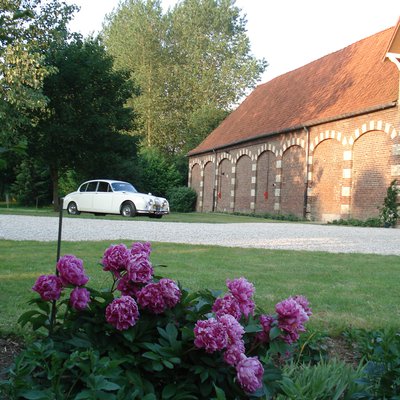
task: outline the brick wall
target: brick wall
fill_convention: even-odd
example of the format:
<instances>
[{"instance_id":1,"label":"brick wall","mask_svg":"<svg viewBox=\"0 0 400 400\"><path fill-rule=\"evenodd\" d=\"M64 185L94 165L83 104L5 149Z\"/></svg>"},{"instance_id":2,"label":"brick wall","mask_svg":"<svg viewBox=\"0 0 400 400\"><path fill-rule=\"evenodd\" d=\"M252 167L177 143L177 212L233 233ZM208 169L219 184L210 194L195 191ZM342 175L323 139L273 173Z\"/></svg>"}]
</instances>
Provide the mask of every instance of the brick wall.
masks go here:
<instances>
[{"instance_id":1,"label":"brick wall","mask_svg":"<svg viewBox=\"0 0 400 400\"><path fill-rule=\"evenodd\" d=\"M255 212L262 213L274 213L276 178L276 157L274 153L270 151L264 151L258 158L257 165L256 186Z\"/></svg>"},{"instance_id":2,"label":"brick wall","mask_svg":"<svg viewBox=\"0 0 400 400\"><path fill-rule=\"evenodd\" d=\"M311 187L313 196L310 196L310 212L312 220L331 220L340 218L342 182L343 158L343 151L342 144L335 139L328 139L321 142L314 150L312 166L312 182Z\"/></svg>"},{"instance_id":3,"label":"brick wall","mask_svg":"<svg viewBox=\"0 0 400 400\"><path fill-rule=\"evenodd\" d=\"M243 154L238 160L236 164L235 182L234 193L234 210L238 212L250 212L251 194L251 160L249 156Z\"/></svg>"},{"instance_id":4,"label":"brick wall","mask_svg":"<svg viewBox=\"0 0 400 400\"><path fill-rule=\"evenodd\" d=\"M300 217L303 216L305 184L305 151L299 146L290 146L284 153L282 159L282 180L280 192L281 204L281 212L284 214L292 214Z\"/></svg>"},{"instance_id":5,"label":"brick wall","mask_svg":"<svg viewBox=\"0 0 400 400\"><path fill-rule=\"evenodd\" d=\"M304 195L307 182L307 215L314 220L326 220L351 217L363 219L378 215L378 206L382 204L389 183L396 178L400 179L400 117L399 108L395 107L389 109L310 127L283 135L275 135L213 153L191 157L189 163L189 183L199 194L197 211L210 210L213 188L217 183L216 211L264 212L291 213L302 217L304 209ZM213 178L215 161L217 165L217 180ZM268 193L267 200L264 193Z\"/></svg>"},{"instance_id":6,"label":"brick wall","mask_svg":"<svg viewBox=\"0 0 400 400\"><path fill-rule=\"evenodd\" d=\"M214 194L213 194L214 172L214 163L209 161L205 166L204 169L204 188L207 188L207 190L204 190L203 197L203 207L202 211L204 212L208 212L212 211L213 207L213 198Z\"/></svg>"}]
</instances>

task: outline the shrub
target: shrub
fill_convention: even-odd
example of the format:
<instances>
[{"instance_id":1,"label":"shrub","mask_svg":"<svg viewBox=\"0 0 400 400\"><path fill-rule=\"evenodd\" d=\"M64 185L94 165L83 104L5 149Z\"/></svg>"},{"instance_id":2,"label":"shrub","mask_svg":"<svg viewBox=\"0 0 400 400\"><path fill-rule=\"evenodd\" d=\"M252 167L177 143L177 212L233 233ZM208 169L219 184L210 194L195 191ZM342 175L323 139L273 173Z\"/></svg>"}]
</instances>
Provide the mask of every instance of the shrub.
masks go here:
<instances>
[{"instance_id":1,"label":"shrub","mask_svg":"<svg viewBox=\"0 0 400 400\"><path fill-rule=\"evenodd\" d=\"M284 378L282 381L282 389L284 394L277 397L278 400L286 399L311 400L333 400L357 398L352 396L359 392L360 385L356 383L356 380L361 377L362 373L360 369L354 370L351 366L336 360L322 361L315 365L304 364L298 365L293 364L284 369Z\"/></svg>"},{"instance_id":2,"label":"shrub","mask_svg":"<svg viewBox=\"0 0 400 400\"><path fill-rule=\"evenodd\" d=\"M399 219L400 215L398 210L397 197L399 190L396 185L397 180L393 180L387 190L387 193L384 202L383 206L380 210L380 217L382 222L385 227L394 227Z\"/></svg>"},{"instance_id":3,"label":"shrub","mask_svg":"<svg viewBox=\"0 0 400 400\"><path fill-rule=\"evenodd\" d=\"M170 208L172 212L183 212L183 213L195 211L197 195L196 191L191 188L187 187L177 187L172 189L168 193L168 199L170 204Z\"/></svg>"},{"instance_id":4,"label":"shrub","mask_svg":"<svg viewBox=\"0 0 400 400\"><path fill-rule=\"evenodd\" d=\"M143 193L150 192L155 195L165 197L170 189L179 185L182 179L175 165L171 162L160 152L155 149L145 148L138 155L138 164L134 176L128 180L133 183L138 190Z\"/></svg>"},{"instance_id":5,"label":"shrub","mask_svg":"<svg viewBox=\"0 0 400 400\"><path fill-rule=\"evenodd\" d=\"M38 307L23 314L18 321L23 325L30 324L37 335L37 340L30 344L16 359L7 381L1 383L2 393L11 398L42 399L148 399L237 399L269 397L279 392L280 368L273 361L283 361L297 341L311 313L307 299L302 296L294 296L282 301L276 305L274 314L267 315L256 309L253 299L255 288L244 277L227 281L227 293L215 293L209 290L190 293L171 280L154 275L155 268L150 263L150 243L134 243L130 249L123 244L110 246L103 254L102 269L111 275L110 290L98 291L87 286L88 280L82 260L72 255L65 255L57 262L57 274L39 276L32 289L40 295L30 302Z\"/></svg>"},{"instance_id":6,"label":"shrub","mask_svg":"<svg viewBox=\"0 0 400 400\"><path fill-rule=\"evenodd\" d=\"M358 329L345 331L345 336L355 344L360 354L362 355L364 367L363 372L363 378L359 381L365 385L364 391L359 395L358 399L393 399L400 398L400 333L392 329L379 331L369 331Z\"/></svg>"}]
</instances>

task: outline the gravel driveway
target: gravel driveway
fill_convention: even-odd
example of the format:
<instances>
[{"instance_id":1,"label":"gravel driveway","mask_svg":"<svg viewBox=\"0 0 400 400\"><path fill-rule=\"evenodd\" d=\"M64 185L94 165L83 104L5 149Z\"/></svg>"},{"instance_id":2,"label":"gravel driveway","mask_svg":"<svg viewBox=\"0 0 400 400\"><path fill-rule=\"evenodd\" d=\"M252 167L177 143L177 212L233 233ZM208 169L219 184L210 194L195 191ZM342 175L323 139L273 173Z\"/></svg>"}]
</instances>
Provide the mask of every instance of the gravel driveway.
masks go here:
<instances>
[{"instance_id":1,"label":"gravel driveway","mask_svg":"<svg viewBox=\"0 0 400 400\"><path fill-rule=\"evenodd\" d=\"M368 228L349 227L325 225L274 223L208 224L202 223L182 223L146 221L139 221L134 219L116 220L70 218L63 218L62 239L66 241L87 241L108 240L113 243L119 240L150 241L214 245L237 247L318 251L324 251L338 253L367 253L400 255L400 229ZM58 217L40 217L9 215L0 215L0 239L19 240L56 241L58 236Z\"/></svg>"}]
</instances>

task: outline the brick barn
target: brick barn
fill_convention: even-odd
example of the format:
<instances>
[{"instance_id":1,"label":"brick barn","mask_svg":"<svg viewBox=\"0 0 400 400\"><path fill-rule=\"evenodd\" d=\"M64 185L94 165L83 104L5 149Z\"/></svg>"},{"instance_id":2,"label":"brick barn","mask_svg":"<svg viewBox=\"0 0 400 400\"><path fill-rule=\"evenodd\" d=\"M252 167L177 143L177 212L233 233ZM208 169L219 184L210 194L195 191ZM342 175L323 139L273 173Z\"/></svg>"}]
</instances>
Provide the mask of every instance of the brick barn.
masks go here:
<instances>
[{"instance_id":1,"label":"brick barn","mask_svg":"<svg viewBox=\"0 0 400 400\"><path fill-rule=\"evenodd\" d=\"M202 212L214 211L294 214L314 220L325 221L341 218L365 219L378 216L388 187L393 179L400 179L400 117L399 98L400 36L400 19L396 26L376 34L258 86L199 146L189 152L189 185L198 192L197 211Z\"/></svg>"}]
</instances>

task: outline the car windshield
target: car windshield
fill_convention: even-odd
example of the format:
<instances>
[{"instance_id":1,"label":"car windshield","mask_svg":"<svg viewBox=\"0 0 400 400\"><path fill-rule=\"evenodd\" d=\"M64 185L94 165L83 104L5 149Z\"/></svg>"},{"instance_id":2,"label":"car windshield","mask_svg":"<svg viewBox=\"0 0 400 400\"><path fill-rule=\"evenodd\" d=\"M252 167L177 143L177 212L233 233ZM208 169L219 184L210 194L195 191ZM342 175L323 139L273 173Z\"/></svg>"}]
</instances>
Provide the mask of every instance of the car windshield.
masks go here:
<instances>
[{"instance_id":1,"label":"car windshield","mask_svg":"<svg viewBox=\"0 0 400 400\"><path fill-rule=\"evenodd\" d=\"M128 183L124 182L115 182L111 184L111 185L114 192L121 192L121 191L137 193L137 191L134 187L134 186Z\"/></svg>"}]
</instances>

